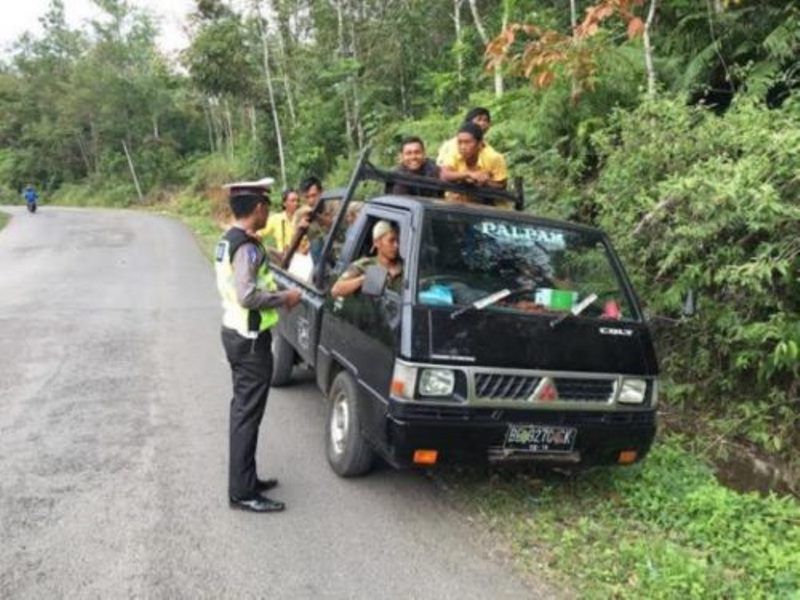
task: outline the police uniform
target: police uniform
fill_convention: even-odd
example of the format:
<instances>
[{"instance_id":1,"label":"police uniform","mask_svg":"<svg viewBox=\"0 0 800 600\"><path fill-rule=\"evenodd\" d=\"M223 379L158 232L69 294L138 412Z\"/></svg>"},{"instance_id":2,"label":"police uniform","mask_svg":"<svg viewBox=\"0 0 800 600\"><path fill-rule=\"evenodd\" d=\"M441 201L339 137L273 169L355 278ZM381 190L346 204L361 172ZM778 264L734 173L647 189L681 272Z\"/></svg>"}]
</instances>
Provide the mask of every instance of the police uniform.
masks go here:
<instances>
[{"instance_id":1,"label":"police uniform","mask_svg":"<svg viewBox=\"0 0 800 600\"><path fill-rule=\"evenodd\" d=\"M268 267L266 252L260 242L238 227L231 227L217 244L215 259L217 285L222 298L223 312L222 341L232 370L233 390L230 411L229 494L232 499L244 499L255 496L258 490L255 456L260 424L266 405L272 371L271 330L279 321L277 307L284 304L285 294L278 291Z\"/></svg>"}]
</instances>

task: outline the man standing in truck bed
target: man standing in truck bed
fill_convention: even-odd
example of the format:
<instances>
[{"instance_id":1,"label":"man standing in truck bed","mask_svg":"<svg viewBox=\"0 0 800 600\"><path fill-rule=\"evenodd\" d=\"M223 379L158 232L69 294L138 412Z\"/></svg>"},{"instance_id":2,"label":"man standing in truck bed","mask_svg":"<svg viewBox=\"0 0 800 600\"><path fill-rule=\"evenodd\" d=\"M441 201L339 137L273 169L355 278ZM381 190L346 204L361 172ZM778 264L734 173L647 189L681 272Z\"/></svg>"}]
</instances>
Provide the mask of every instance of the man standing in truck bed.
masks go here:
<instances>
[{"instance_id":1,"label":"man standing in truck bed","mask_svg":"<svg viewBox=\"0 0 800 600\"><path fill-rule=\"evenodd\" d=\"M441 178L445 181L498 189L506 189L508 175L505 162L500 154L488 152L483 140L483 130L477 125L471 122L465 122L460 127L456 138L458 152L454 155L448 156L445 162L440 163L441 171ZM475 202L471 196L449 192L445 196L448 200L460 202ZM510 200L494 204L502 208L513 209L513 204Z\"/></svg>"},{"instance_id":2,"label":"man standing in truck bed","mask_svg":"<svg viewBox=\"0 0 800 600\"><path fill-rule=\"evenodd\" d=\"M259 494L276 486L277 480L258 480L255 457L260 424L266 405L272 370L271 330L278 322L278 306L290 309L300 302L299 290L278 291L268 267L267 254L254 232L264 228L269 214L269 202L263 189L239 188L232 186L230 190L230 206L235 219L234 225L223 235L216 248L215 263L218 287L223 303L222 341L232 371L233 395L230 406L229 498L231 507L256 512L272 512L284 510L285 505Z\"/></svg>"}]
</instances>

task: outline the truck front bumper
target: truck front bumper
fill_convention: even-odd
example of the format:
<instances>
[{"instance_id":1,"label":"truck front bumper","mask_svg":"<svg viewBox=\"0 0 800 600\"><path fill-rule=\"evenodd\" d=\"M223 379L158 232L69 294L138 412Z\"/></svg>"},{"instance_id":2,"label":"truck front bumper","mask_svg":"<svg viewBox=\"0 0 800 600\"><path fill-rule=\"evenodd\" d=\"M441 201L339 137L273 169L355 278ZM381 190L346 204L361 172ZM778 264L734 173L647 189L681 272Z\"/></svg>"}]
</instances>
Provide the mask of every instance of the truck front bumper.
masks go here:
<instances>
[{"instance_id":1,"label":"truck front bumper","mask_svg":"<svg viewBox=\"0 0 800 600\"><path fill-rule=\"evenodd\" d=\"M641 460L648 452L656 432L655 409L628 411L589 411L498 409L455 407L436 407L405 404L394 404L387 413L387 459L397 467L414 466L414 453L418 450L435 450L438 455L437 462L530 462L586 466L616 464ZM504 447L509 424L528 424L555 427L576 428L577 434L572 451L555 453L515 451ZM621 453L625 453L626 460L621 462Z\"/></svg>"}]
</instances>

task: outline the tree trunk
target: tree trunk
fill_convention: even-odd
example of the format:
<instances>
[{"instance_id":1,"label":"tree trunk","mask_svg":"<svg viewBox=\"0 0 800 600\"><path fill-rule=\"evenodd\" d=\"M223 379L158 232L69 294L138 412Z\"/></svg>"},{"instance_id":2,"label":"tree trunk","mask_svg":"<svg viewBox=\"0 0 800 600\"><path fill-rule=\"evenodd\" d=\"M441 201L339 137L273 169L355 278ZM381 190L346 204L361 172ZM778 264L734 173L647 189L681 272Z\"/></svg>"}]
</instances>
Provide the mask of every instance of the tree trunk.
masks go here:
<instances>
[{"instance_id":1,"label":"tree trunk","mask_svg":"<svg viewBox=\"0 0 800 600\"><path fill-rule=\"evenodd\" d=\"M248 107L249 120L251 131L251 139L255 147L258 141L257 122L257 112L255 107L252 103Z\"/></svg>"},{"instance_id":2,"label":"tree trunk","mask_svg":"<svg viewBox=\"0 0 800 600\"><path fill-rule=\"evenodd\" d=\"M453 0L453 18L455 29L456 46L455 50L456 58L457 77L459 85L463 83L464 75L463 76L464 66L463 54L462 52L463 40L461 22L461 8L464 0Z\"/></svg>"},{"instance_id":3,"label":"tree trunk","mask_svg":"<svg viewBox=\"0 0 800 600\"><path fill-rule=\"evenodd\" d=\"M136 189L139 201L142 202L143 200L143 195L141 187L137 176L132 158L126 143L123 138L122 143L123 147L127 160Z\"/></svg>"},{"instance_id":4,"label":"tree trunk","mask_svg":"<svg viewBox=\"0 0 800 600\"><path fill-rule=\"evenodd\" d=\"M338 52L340 58L344 58L346 53L344 34L344 20L342 0L335 0L335 5L337 16L337 30L339 47ZM342 96L345 120L346 137L349 148L352 144L353 140L353 132L354 128L352 123L347 90Z\"/></svg>"},{"instance_id":5,"label":"tree trunk","mask_svg":"<svg viewBox=\"0 0 800 600\"><path fill-rule=\"evenodd\" d=\"M94 121L90 121L89 125L90 129L91 149L91 153L94 170L95 175L99 170L98 159L99 137L99 133Z\"/></svg>"},{"instance_id":6,"label":"tree trunk","mask_svg":"<svg viewBox=\"0 0 800 600\"><path fill-rule=\"evenodd\" d=\"M269 62L269 49L267 35L261 15L261 11L260 0L254 0L254 5L258 21L259 33L261 38L264 72L267 84L268 94L273 120L278 151L282 183L283 187L287 187L287 181L285 161L283 142L278 111L276 104L271 70Z\"/></svg>"},{"instance_id":7,"label":"tree trunk","mask_svg":"<svg viewBox=\"0 0 800 600\"><path fill-rule=\"evenodd\" d=\"M220 115L219 107L219 103L217 99L207 98L207 113L213 136L213 149L217 152L222 152L225 138L225 128L223 120Z\"/></svg>"},{"instance_id":8,"label":"tree trunk","mask_svg":"<svg viewBox=\"0 0 800 600\"><path fill-rule=\"evenodd\" d=\"M229 106L228 100L226 98L223 103L224 105L224 114L229 156L233 158L235 151L234 142L234 138L231 112Z\"/></svg>"},{"instance_id":9,"label":"tree trunk","mask_svg":"<svg viewBox=\"0 0 800 600\"><path fill-rule=\"evenodd\" d=\"M361 117L361 105L359 93L358 77L350 75L353 98L353 117L357 140L357 146L359 151L363 148L366 142L364 129ZM357 41L355 33L354 21L351 17L349 21L350 27L350 37L353 59L358 62L358 50Z\"/></svg>"},{"instance_id":10,"label":"tree trunk","mask_svg":"<svg viewBox=\"0 0 800 600\"><path fill-rule=\"evenodd\" d=\"M484 46L488 46L491 41L483 25L478 12L476 0L468 0L475 25ZM503 77L498 65L493 68L494 74L494 82L495 94L497 98L502 97L504 89ZM507 19L508 2L504 2L504 19Z\"/></svg>"},{"instance_id":11,"label":"tree trunk","mask_svg":"<svg viewBox=\"0 0 800 600\"><path fill-rule=\"evenodd\" d=\"M279 24L278 33L279 46L281 57L281 65L283 84L286 96L287 104L289 111L292 127L296 127L297 121L293 94L288 74L288 56L283 31Z\"/></svg>"},{"instance_id":12,"label":"tree trunk","mask_svg":"<svg viewBox=\"0 0 800 600\"><path fill-rule=\"evenodd\" d=\"M203 112L206 124L209 144L209 151L213 153L216 152L217 149L215 141L215 133L208 107L203 102Z\"/></svg>"},{"instance_id":13,"label":"tree trunk","mask_svg":"<svg viewBox=\"0 0 800 600\"><path fill-rule=\"evenodd\" d=\"M407 93L406 85L405 70L403 69L400 73L400 86L401 108L402 113L404 117L410 116L409 111Z\"/></svg>"},{"instance_id":14,"label":"tree trunk","mask_svg":"<svg viewBox=\"0 0 800 600\"><path fill-rule=\"evenodd\" d=\"M87 176L91 174L93 170L92 167L83 138L81 134L76 134L76 138L82 159L86 168L86 174Z\"/></svg>"},{"instance_id":15,"label":"tree trunk","mask_svg":"<svg viewBox=\"0 0 800 600\"><path fill-rule=\"evenodd\" d=\"M648 14L644 30L643 37L647 78L647 96L654 99L656 92L656 75L653 58L653 50L651 40L651 30L655 16L658 0L651 0Z\"/></svg>"},{"instance_id":16,"label":"tree trunk","mask_svg":"<svg viewBox=\"0 0 800 600\"><path fill-rule=\"evenodd\" d=\"M576 32L578 25L578 21L577 0L570 0L570 18L571 28L572 44L578 47L583 42L577 37ZM570 97L573 104L576 103L580 95L581 91L577 76L574 70L571 70L571 92Z\"/></svg>"}]
</instances>

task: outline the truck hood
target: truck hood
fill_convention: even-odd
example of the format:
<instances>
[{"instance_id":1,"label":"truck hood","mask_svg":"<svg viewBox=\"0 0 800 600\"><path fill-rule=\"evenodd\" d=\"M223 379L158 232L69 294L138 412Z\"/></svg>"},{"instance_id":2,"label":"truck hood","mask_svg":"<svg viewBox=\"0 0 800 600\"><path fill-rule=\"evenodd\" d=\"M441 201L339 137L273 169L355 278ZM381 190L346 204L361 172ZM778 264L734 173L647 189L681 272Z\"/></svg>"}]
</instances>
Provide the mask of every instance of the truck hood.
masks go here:
<instances>
[{"instance_id":1,"label":"truck hood","mask_svg":"<svg viewBox=\"0 0 800 600\"><path fill-rule=\"evenodd\" d=\"M649 328L643 323L624 321L607 321L577 317L567 319L554 328L550 324L554 315L532 315L484 310L465 313L451 320L451 310L446 308L414 307L410 360L416 361L514 369L606 373L654 376L659 372Z\"/></svg>"}]
</instances>

